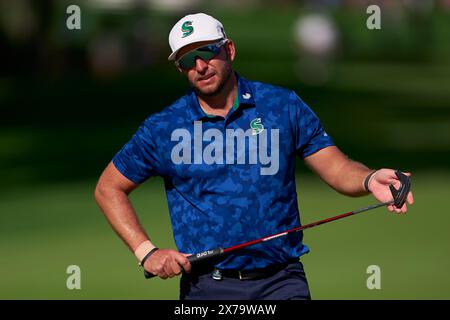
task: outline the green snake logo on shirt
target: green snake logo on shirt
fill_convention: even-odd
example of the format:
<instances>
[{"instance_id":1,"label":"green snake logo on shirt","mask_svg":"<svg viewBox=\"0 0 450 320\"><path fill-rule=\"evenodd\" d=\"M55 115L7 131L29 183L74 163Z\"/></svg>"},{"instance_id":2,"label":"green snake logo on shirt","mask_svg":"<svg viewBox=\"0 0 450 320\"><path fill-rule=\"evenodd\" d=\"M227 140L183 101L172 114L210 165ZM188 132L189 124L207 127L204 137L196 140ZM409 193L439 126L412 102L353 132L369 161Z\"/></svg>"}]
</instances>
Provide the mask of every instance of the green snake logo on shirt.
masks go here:
<instances>
[{"instance_id":1,"label":"green snake logo on shirt","mask_svg":"<svg viewBox=\"0 0 450 320\"><path fill-rule=\"evenodd\" d=\"M250 126L252 130L252 135L256 135L260 133L264 130L264 126L261 123L261 118L255 118L250 122Z\"/></svg>"},{"instance_id":2,"label":"green snake logo on shirt","mask_svg":"<svg viewBox=\"0 0 450 320\"><path fill-rule=\"evenodd\" d=\"M192 34L194 30L194 28L192 26L192 21L187 21L183 23L181 29L183 33L182 38L184 38Z\"/></svg>"}]
</instances>

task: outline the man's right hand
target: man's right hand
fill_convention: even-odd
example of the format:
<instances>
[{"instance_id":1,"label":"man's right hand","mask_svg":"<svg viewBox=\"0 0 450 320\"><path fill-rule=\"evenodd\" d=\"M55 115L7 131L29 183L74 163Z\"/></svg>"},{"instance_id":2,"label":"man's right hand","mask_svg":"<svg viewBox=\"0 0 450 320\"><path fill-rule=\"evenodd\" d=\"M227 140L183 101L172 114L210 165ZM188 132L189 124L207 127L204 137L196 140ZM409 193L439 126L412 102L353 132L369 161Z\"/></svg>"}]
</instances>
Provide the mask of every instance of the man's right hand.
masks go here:
<instances>
[{"instance_id":1,"label":"man's right hand","mask_svg":"<svg viewBox=\"0 0 450 320\"><path fill-rule=\"evenodd\" d=\"M158 249L146 260L143 267L147 271L163 279L172 278L172 277L180 275L183 271L187 273L191 272L191 265L188 259L189 254L184 254L172 249Z\"/></svg>"}]
</instances>

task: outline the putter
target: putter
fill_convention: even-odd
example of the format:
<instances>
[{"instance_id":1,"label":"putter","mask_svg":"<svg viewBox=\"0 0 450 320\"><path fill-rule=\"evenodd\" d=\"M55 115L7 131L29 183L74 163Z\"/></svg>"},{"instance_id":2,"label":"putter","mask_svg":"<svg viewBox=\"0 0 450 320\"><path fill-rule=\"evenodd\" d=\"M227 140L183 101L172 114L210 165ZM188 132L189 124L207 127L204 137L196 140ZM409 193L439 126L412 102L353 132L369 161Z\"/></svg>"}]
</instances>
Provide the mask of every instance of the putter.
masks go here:
<instances>
[{"instance_id":1,"label":"putter","mask_svg":"<svg viewBox=\"0 0 450 320\"><path fill-rule=\"evenodd\" d=\"M384 202L372 205L335 216L298 227L254 240L226 248L221 247L194 254L187 257L191 264L196 265L194 264L202 263L213 258L216 258L231 252L260 243L272 240L296 232L300 231L343 218L384 206L394 204L397 208L401 208L405 202L411 186L409 177L397 170L395 173L400 181L400 186L398 190L392 185L389 186L393 197L393 201ZM144 270L144 275L146 279L155 277L155 275Z\"/></svg>"}]
</instances>

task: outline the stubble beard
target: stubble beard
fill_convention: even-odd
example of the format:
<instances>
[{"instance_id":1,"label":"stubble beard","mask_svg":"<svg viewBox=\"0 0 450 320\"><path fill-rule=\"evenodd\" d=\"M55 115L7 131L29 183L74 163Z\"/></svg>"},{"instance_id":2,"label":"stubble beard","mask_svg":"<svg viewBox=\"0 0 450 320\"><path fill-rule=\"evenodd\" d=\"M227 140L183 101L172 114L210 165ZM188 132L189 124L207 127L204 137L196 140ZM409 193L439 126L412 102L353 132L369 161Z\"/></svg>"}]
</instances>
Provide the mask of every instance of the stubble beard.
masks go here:
<instances>
[{"instance_id":1,"label":"stubble beard","mask_svg":"<svg viewBox=\"0 0 450 320\"><path fill-rule=\"evenodd\" d=\"M216 87L211 89L205 90L200 89L200 88L190 81L189 81L191 86L193 87L197 95L207 97L212 97L218 95L223 91L225 86L228 82L230 79L232 73L232 69L231 66L226 66L228 67L224 68L222 74L221 72L221 77L217 77L219 78L219 82ZM217 73L216 76L218 76Z\"/></svg>"}]
</instances>

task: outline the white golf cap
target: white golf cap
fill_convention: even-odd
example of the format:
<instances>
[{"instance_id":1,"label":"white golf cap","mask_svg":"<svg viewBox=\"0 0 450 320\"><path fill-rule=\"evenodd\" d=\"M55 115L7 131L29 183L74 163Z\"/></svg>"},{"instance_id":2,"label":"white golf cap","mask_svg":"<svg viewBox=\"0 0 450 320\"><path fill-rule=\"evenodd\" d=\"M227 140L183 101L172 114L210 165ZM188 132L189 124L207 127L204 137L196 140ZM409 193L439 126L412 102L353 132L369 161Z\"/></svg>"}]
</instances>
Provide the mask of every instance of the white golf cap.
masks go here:
<instances>
[{"instance_id":1,"label":"white golf cap","mask_svg":"<svg viewBox=\"0 0 450 320\"><path fill-rule=\"evenodd\" d=\"M169 62L174 60L179 50L187 45L198 42L205 41L209 41L222 39L226 37L223 26L220 22L211 16L203 13L197 13L188 15L179 20L172 28L169 35L169 42L172 52L168 58Z\"/></svg>"}]
</instances>

